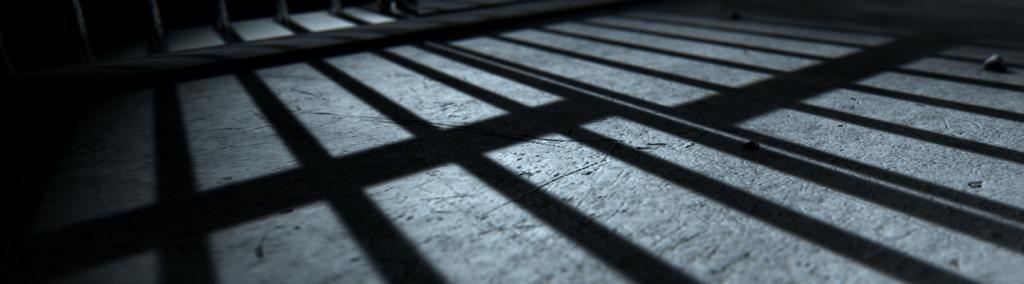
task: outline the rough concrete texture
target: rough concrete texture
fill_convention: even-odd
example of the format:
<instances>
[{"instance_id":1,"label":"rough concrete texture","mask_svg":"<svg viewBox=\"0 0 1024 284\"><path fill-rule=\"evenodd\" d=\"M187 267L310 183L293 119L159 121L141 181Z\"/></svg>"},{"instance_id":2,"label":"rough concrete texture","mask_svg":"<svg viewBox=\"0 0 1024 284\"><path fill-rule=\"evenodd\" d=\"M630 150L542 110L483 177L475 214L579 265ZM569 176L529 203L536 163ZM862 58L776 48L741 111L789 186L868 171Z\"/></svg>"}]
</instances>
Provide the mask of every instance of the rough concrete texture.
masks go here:
<instances>
[{"instance_id":1,"label":"rough concrete texture","mask_svg":"<svg viewBox=\"0 0 1024 284\"><path fill-rule=\"evenodd\" d=\"M58 283L377 283L381 282L556 283L687 282L763 283L1018 282L1024 275L1024 89L1021 50L909 29L880 34L864 22L844 25L785 24L745 12L742 21L678 13L638 4L635 9L543 23L449 41L404 45L195 80L123 93L97 104L82 118L38 209L32 234L23 245L26 280ZM1003 54L1012 72L994 73L982 70L981 61L992 53ZM761 145L756 152L743 149L748 140Z\"/></svg>"}]
</instances>

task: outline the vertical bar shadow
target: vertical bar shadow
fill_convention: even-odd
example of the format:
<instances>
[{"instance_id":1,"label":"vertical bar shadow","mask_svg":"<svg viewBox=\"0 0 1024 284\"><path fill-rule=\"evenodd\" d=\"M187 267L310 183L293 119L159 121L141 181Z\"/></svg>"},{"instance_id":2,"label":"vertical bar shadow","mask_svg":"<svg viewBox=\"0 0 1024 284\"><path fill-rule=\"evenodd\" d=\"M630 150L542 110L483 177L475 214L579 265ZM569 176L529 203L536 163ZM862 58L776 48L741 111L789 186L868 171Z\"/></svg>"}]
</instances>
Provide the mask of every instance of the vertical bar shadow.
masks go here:
<instances>
[{"instance_id":1,"label":"vertical bar shadow","mask_svg":"<svg viewBox=\"0 0 1024 284\"><path fill-rule=\"evenodd\" d=\"M1013 251L1024 252L1024 230L966 210L955 208L885 186L878 185L866 180L779 154L773 154L774 159L759 158L750 160L833 188L853 196L879 204L963 233ZM681 107L667 108L596 86L535 69L459 47L449 47L455 50L507 66L511 66L571 86L629 103L644 108L721 130L712 121L698 122L692 118L688 118L686 112L700 107L703 101ZM745 102L740 93L734 92L710 98L717 107L701 115L715 117L727 124L774 109L789 108L804 109L803 105L794 104L792 97L780 102L767 101ZM717 140L717 142L703 144L724 152L739 155L743 154L741 149L726 147L733 143L731 139L704 130L675 123L629 107L620 107L620 115L636 119L647 125L681 137L686 137L694 133L703 133L700 137ZM516 80L528 85L545 86L532 77L518 75L486 63L466 63L483 69L513 76ZM784 85L793 84L800 87L801 81L784 81L767 81L757 84L772 84L772 88L789 89ZM1020 157L1006 153L990 152L991 156L1012 159ZM870 127L886 129L870 121L858 121ZM927 140L928 136L923 137L913 136L936 143L950 142L943 140ZM583 100L596 98L583 95L575 95ZM985 148L977 149L967 148L963 150L985 151L990 149ZM954 144L942 144L954 147L964 145ZM996 212L1001 212L999 208L990 208ZM817 69L807 72L822 72ZM864 120L856 117L842 117ZM846 84L838 80L836 84ZM827 174L807 174L814 172Z\"/></svg>"},{"instance_id":2,"label":"vertical bar shadow","mask_svg":"<svg viewBox=\"0 0 1024 284\"><path fill-rule=\"evenodd\" d=\"M197 190L185 127L179 95L174 85L165 85L155 88L154 106L155 120L156 163L158 203L173 203L194 194ZM172 232L160 235L159 245L160 279L161 283L215 283L215 270L208 247L205 235L188 234L198 229L187 224L182 232ZM189 212L183 216L191 221L186 223L192 225L198 216L195 212L203 212L206 208L199 208L199 203L183 209Z\"/></svg>"},{"instance_id":3,"label":"vertical bar shadow","mask_svg":"<svg viewBox=\"0 0 1024 284\"><path fill-rule=\"evenodd\" d=\"M333 210L371 260L375 268L389 281L399 283L415 282L420 283L446 283L442 275L419 253L415 247L376 205L365 194L362 188L346 185L346 180L336 180L335 176L348 176L326 167L331 157L315 138L287 108L258 76L251 72L237 74L241 83L273 128L281 137L289 151L302 163L305 170L299 179L307 180L315 190L322 191Z\"/></svg>"},{"instance_id":4,"label":"vertical bar shadow","mask_svg":"<svg viewBox=\"0 0 1024 284\"><path fill-rule=\"evenodd\" d=\"M611 139L574 128L572 131L562 134L644 170L681 185L707 197L717 200L731 207L810 241L831 249L836 252L872 267L878 270L905 280L917 281L936 280L966 282L971 282L959 276L868 240L849 233L796 212L674 165L623 145L614 144ZM472 59L462 58L455 54L434 52L439 55L504 76L510 73L493 70L482 66L485 62L471 63ZM562 90L553 93L566 98L579 100L580 105L593 104L594 100L580 100L582 94L574 94L572 90ZM475 168L489 168L486 161L470 161L466 164ZM536 85L530 80L521 80L523 76L513 76L508 78L530 85ZM577 107L574 112L587 112L593 108ZM476 175L485 177L496 173L481 172ZM653 162L636 162L656 159L656 165L647 166ZM615 149L623 149L632 153L622 153ZM479 96L479 91L468 94Z\"/></svg>"},{"instance_id":5,"label":"vertical bar shadow","mask_svg":"<svg viewBox=\"0 0 1024 284\"><path fill-rule=\"evenodd\" d=\"M937 283L974 283L971 280L903 253L802 214L798 212L692 171L615 141L601 143L597 141L610 141L610 139L587 130L578 128L563 134L605 154L620 160L702 196L716 201L737 211L823 247L888 275L910 282Z\"/></svg>"},{"instance_id":6,"label":"vertical bar shadow","mask_svg":"<svg viewBox=\"0 0 1024 284\"><path fill-rule=\"evenodd\" d=\"M540 191L536 187L483 156L483 153L470 153L458 160L460 165L490 185L497 192L579 245L611 267L628 277L642 283L697 283L694 279L677 270L667 263L592 220L584 214L550 195ZM338 70L321 62L316 62L316 68L352 92L358 92L357 96L363 98L380 112L392 118L410 122L412 124L401 124L409 130L416 132L439 131L428 122L410 113L402 107L384 100L382 95ZM385 59L418 72L428 77L488 102L506 100L499 95L387 52L377 52ZM523 111L526 107L510 101L504 101L497 105ZM448 145L447 147L460 147L457 145Z\"/></svg>"}]
</instances>

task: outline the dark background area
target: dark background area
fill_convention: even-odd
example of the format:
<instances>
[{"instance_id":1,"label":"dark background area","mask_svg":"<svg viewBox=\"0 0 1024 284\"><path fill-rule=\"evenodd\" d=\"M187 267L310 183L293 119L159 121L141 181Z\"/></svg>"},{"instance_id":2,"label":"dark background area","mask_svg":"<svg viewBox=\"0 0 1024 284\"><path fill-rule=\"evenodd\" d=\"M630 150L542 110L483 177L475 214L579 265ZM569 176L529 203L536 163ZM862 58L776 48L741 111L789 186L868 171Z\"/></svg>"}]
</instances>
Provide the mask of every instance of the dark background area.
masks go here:
<instances>
[{"instance_id":1,"label":"dark background area","mask_svg":"<svg viewBox=\"0 0 1024 284\"><path fill-rule=\"evenodd\" d=\"M20 72L41 70L58 66L76 65L82 62L77 49L74 12L71 0L43 0L39 1L5 1L0 8L0 30L14 66ZM146 0L80 0L85 18L89 39L94 49L103 49L149 39L151 29L150 11ZM159 2L162 23L165 30L179 29L214 24L216 17L216 0L164 0ZM276 15L277 0L227 0L230 20L235 21ZM292 0L288 2L290 13L328 9L329 0ZM375 0L345 0L344 6L358 6L372 4Z\"/></svg>"},{"instance_id":2,"label":"dark background area","mask_svg":"<svg viewBox=\"0 0 1024 284\"><path fill-rule=\"evenodd\" d=\"M1008 0L910 0L898 1L876 0L846 0L828 1L806 0L719 0L715 1L689 1L706 4L699 7L711 9L730 9L742 12L770 13L826 21L856 21L866 23L912 25L930 29L945 29L953 33L963 33L975 36L1006 36L1008 31L1024 37L1019 31L1024 22L1024 1ZM0 30L14 66L20 72L35 71L81 63L75 36L75 24L71 0L42 0L38 1L3 1L0 7ZM150 38L151 25L147 0L80 0L83 8L90 41L95 50L107 49ZM164 29L177 29L214 24L216 0L164 0L159 2ZM234 21L275 15L276 0L227 0L230 18ZM288 7L292 13L326 9L330 0L291 0ZM376 0L344 0L344 6L372 5ZM690 0L675 0L684 3Z\"/></svg>"},{"instance_id":3,"label":"dark background area","mask_svg":"<svg viewBox=\"0 0 1024 284\"><path fill-rule=\"evenodd\" d=\"M938 29L947 30L952 33L966 33L972 36L984 36L1005 37L1010 34L1021 35L1021 28L1024 23L1024 1L1010 0L898 0L894 1L880 0L841 0L827 1L805 0L721 0L717 1L693 1L697 2L715 2L730 9L792 17L796 19L812 19L816 21L837 22L855 22L875 26L885 26L889 23L898 24L902 27L915 27L919 29L933 30ZM715 5L702 5L713 10Z\"/></svg>"}]
</instances>

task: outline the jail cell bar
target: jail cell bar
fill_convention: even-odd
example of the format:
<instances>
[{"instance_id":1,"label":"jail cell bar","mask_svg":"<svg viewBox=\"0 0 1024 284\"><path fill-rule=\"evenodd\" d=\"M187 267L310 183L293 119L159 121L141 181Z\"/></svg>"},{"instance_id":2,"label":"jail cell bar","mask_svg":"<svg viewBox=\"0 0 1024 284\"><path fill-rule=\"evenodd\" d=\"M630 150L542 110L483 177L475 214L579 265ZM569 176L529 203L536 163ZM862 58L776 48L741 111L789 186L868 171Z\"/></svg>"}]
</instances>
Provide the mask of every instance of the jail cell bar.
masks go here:
<instances>
[{"instance_id":1,"label":"jail cell bar","mask_svg":"<svg viewBox=\"0 0 1024 284\"><path fill-rule=\"evenodd\" d=\"M337 15L341 13L343 8L341 0L330 0L330 5L329 10L330 14L335 15Z\"/></svg>"},{"instance_id":2,"label":"jail cell bar","mask_svg":"<svg viewBox=\"0 0 1024 284\"><path fill-rule=\"evenodd\" d=\"M230 24L226 0L217 0L216 13L217 17L215 26L218 31L225 32L230 30L231 22Z\"/></svg>"},{"instance_id":3,"label":"jail cell bar","mask_svg":"<svg viewBox=\"0 0 1024 284\"><path fill-rule=\"evenodd\" d=\"M163 53L169 50L159 5L158 0L146 0L149 10L151 34L152 53ZM75 17L80 57L84 63L94 63L95 59L88 37L88 31L85 22L85 17L80 0L71 0ZM216 10L215 29L225 35L230 36L231 25L229 9L225 0L217 0L214 9ZM291 18L287 0L277 0L276 7L275 20L282 23L290 22ZM329 0L329 12L336 15L342 13L343 5L342 0ZM4 51L3 46L0 46L0 56L3 61L4 72L13 73L13 69L7 61L7 55Z\"/></svg>"},{"instance_id":4,"label":"jail cell bar","mask_svg":"<svg viewBox=\"0 0 1024 284\"><path fill-rule=\"evenodd\" d=\"M80 57L83 63L92 63L96 61L92 51L88 37L88 35L84 15L81 4L79 0L71 0L75 19L78 45Z\"/></svg>"},{"instance_id":5,"label":"jail cell bar","mask_svg":"<svg viewBox=\"0 0 1024 284\"><path fill-rule=\"evenodd\" d=\"M286 22L290 20L289 10L288 9L287 0L278 0L277 3L277 13L275 17L275 20L282 23Z\"/></svg>"},{"instance_id":6,"label":"jail cell bar","mask_svg":"<svg viewBox=\"0 0 1024 284\"><path fill-rule=\"evenodd\" d=\"M158 0L147 0L147 2L150 14L151 34L151 44L153 47L153 52L158 53L162 53L168 50L165 33L163 28L161 15L157 1Z\"/></svg>"}]
</instances>

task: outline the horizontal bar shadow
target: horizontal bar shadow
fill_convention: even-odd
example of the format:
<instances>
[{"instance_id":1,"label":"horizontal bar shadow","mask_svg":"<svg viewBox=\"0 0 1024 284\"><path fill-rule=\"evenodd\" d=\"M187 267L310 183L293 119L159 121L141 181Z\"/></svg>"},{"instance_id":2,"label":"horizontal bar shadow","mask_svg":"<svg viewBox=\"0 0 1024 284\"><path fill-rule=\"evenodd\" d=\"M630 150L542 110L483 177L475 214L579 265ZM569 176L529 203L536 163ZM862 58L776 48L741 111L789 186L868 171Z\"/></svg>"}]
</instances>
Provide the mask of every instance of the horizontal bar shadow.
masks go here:
<instances>
[{"instance_id":1,"label":"horizontal bar shadow","mask_svg":"<svg viewBox=\"0 0 1024 284\"><path fill-rule=\"evenodd\" d=\"M919 95L892 90L858 84L852 84L842 87L845 89L906 101L914 102L939 107L947 108L979 115L1002 119L1019 122L1024 122L1024 114L1020 113L987 107L961 103Z\"/></svg>"},{"instance_id":2,"label":"horizontal bar shadow","mask_svg":"<svg viewBox=\"0 0 1024 284\"><path fill-rule=\"evenodd\" d=\"M782 109L787 108L810 113L895 134L919 139L938 144L1004 160L1024 164L1024 153L1006 148L950 136L874 119L801 103L785 102L776 102L768 100L761 100L756 103L744 103L739 100L726 100L727 103L738 109L762 109L771 108ZM698 80L683 77L621 63L605 59L557 49L523 41L499 36L499 39L522 45L544 50L600 64L624 69L661 78L717 91L727 96L738 91ZM531 72L560 80L585 89L594 90L600 93L616 93L603 88L521 65L516 65L520 68L527 69ZM764 104L771 105L767 108Z\"/></svg>"},{"instance_id":3,"label":"horizontal bar shadow","mask_svg":"<svg viewBox=\"0 0 1024 284\"><path fill-rule=\"evenodd\" d=\"M587 25L602 28L618 30L626 32L638 33L682 40L703 42L711 44L727 46L742 49L781 55L797 58L824 61L834 59L831 58L794 52L745 44L705 38L664 32L637 28L591 21L577 22L582 25Z\"/></svg>"},{"instance_id":4,"label":"horizontal bar shadow","mask_svg":"<svg viewBox=\"0 0 1024 284\"><path fill-rule=\"evenodd\" d=\"M1020 86L1006 83L999 82L980 79L943 74L932 72L902 68L897 68L892 70L894 72L941 80L959 83L981 86L1012 91L1024 94L1024 86ZM979 71L981 68L981 64L978 64Z\"/></svg>"},{"instance_id":5,"label":"horizontal bar shadow","mask_svg":"<svg viewBox=\"0 0 1024 284\"><path fill-rule=\"evenodd\" d=\"M445 283L444 277L434 268L426 258L419 254L415 246L366 195L362 188L357 186L343 186L347 182L343 179L335 180L336 170L327 166L331 158L328 152L277 97L261 78L252 72L239 73L240 81L270 125L280 136L289 150L307 170L300 176L315 188L321 188L326 194L326 198L334 212L352 235L364 252L370 258L375 269L388 280L394 282Z\"/></svg>"},{"instance_id":6,"label":"horizontal bar shadow","mask_svg":"<svg viewBox=\"0 0 1024 284\"><path fill-rule=\"evenodd\" d=\"M779 153L772 153L752 161L826 186L853 196L950 228L1014 251L1024 252L1024 233L1021 229L998 222L968 211L951 207L920 197L912 195L853 176L795 159ZM732 139L700 129L678 124L629 107L623 107L616 115L624 116L636 120L641 123L680 137L708 141L702 144L733 155L745 156L741 149L727 146L735 143ZM449 47L455 50L507 66L514 66L532 74L538 74L572 86L596 92L649 109L686 119L680 112L686 109L671 109L655 105L584 83L520 66L514 63L457 47ZM477 62L473 59L465 58L460 61L496 74L509 74L509 78L530 85L535 84L536 79L506 71L487 62ZM774 104L747 106L758 112L764 109L775 108ZM459 55L433 48L440 54L448 53L451 59L459 60ZM567 91L556 92L564 97ZM693 133L698 133L695 138Z\"/></svg>"},{"instance_id":7,"label":"horizontal bar shadow","mask_svg":"<svg viewBox=\"0 0 1024 284\"><path fill-rule=\"evenodd\" d=\"M931 55L931 57L939 58L957 61L968 63L978 64L978 66L982 66L986 58L973 58L966 56L961 55L947 54L940 53ZM1024 64L1013 62L1007 62L1004 57L1004 64L1005 64L1012 69L1008 73L1014 73L1017 71L1013 71L1013 68L1024 69Z\"/></svg>"},{"instance_id":8,"label":"horizontal bar shadow","mask_svg":"<svg viewBox=\"0 0 1024 284\"><path fill-rule=\"evenodd\" d=\"M728 87L701 80L684 77L680 75L668 73L662 71L633 65L617 61L589 55L578 52L561 49L543 45L504 36L496 36L495 39L513 44L540 50L556 54L577 58L611 67L645 75L677 82L691 86L717 91L721 91L730 88Z\"/></svg>"},{"instance_id":9,"label":"horizontal bar shadow","mask_svg":"<svg viewBox=\"0 0 1024 284\"><path fill-rule=\"evenodd\" d=\"M584 131L579 128L562 134L611 156L695 191L700 194L780 228L880 271L910 281L935 280L966 282L970 281L950 272L918 260L896 251L805 216L799 213L699 175L670 163L653 157L649 157L646 153L635 151L624 145L601 143L612 139L596 135L583 135ZM542 87L548 84L525 75L510 71L489 62L481 61L435 47L427 47L434 53L528 85ZM570 89L561 88L557 89L545 88L557 95L570 99L579 100L579 104L596 103L592 100L581 99L586 96ZM588 108L577 107L569 111L573 112L593 111ZM624 115L629 113L610 113L608 115ZM694 134L699 131L685 130ZM695 178L704 182L694 182Z\"/></svg>"},{"instance_id":10,"label":"horizontal bar shadow","mask_svg":"<svg viewBox=\"0 0 1024 284\"><path fill-rule=\"evenodd\" d=\"M1013 50L1017 50L1024 49L1024 42L1003 42L996 40L980 40L969 43L973 45L998 49Z\"/></svg>"},{"instance_id":11,"label":"horizontal bar shadow","mask_svg":"<svg viewBox=\"0 0 1024 284\"><path fill-rule=\"evenodd\" d=\"M466 156L456 160L460 165L485 182L491 185L492 189L539 219L601 260L615 270L636 281L644 283L696 283L697 281L677 270L667 263L592 220L584 214L537 188L517 175L483 156L483 153L466 153ZM432 68L406 59L387 51L374 52L387 60L470 95L487 102L497 102L498 106L510 111L518 111L517 115L525 115L526 106L511 101L489 91L442 73ZM408 120L412 116L399 106L394 104L381 104L377 110L383 113L397 114ZM363 93L360 97L383 99L382 95L368 88L358 87L349 90L358 90ZM431 125L426 121L412 117L414 125ZM348 85L359 82L344 82L343 85ZM460 147L457 145L448 145L447 147ZM513 128L505 132L513 132Z\"/></svg>"},{"instance_id":12,"label":"horizontal bar shadow","mask_svg":"<svg viewBox=\"0 0 1024 284\"><path fill-rule=\"evenodd\" d=\"M850 43L803 36L764 32L732 27L727 27L697 23L690 21L676 21L651 17L642 15L632 14L621 14L615 16L626 18L633 20L664 24L677 26L702 28L723 31L770 37L782 39L801 41L822 44L833 45L854 48L865 48L870 46L859 44L854 44Z\"/></svg>"},{"instance_id":13,"label":"horizontal bar shadow","mask_svg":"<svg viewBox=\"0 0 1024 284\"><path fill-rule=\"evenodd\" d=\"M280 211L326 199L329 191L319 184L308 182L309 168L299 168L266 175L193 194L182 200L156 204L38 234L25 242L18 250L20 255L41 255L62 256L48 258L44 261L25 264L46 272L48 276L85 269L89 263L101 263L159 246L160 232L175 231L183 235L200 235L271 215ZM411 140L406 140L333 159L327 167L334 179L328 181L337 184L362 185L374 184L448 163L466 153L481 153L527 141L532 137L550 132L554 121L566 125L575 125L595 119L594 117L566 117L562 110L574 106L568 102L558 101L532 108L530 115L503 115L472 124L443 131L430 132ZM226 208L215 215L205 214L196 219L192 210L198 204L206 208ZM430 146L437 139L445 139L461 147L442 147ZM510 125L516 125L516 133L491 132L487 129L508 129ZM413 161L399 168L380 161ZM405 126L422 127L410 120L398 120ZM481 134L501 139L482 141ZM417 160L410 160L409 153L418 153ZM126 236L122 239L109 238L108 235Z\"/></svg>"},{"instance_id":14,"label":"horizontal bar shadow","mask_svg":"<svg viewBox=\"0 0 1024 284\"><path fill-rule=\"evenodd\" d=\"M911 188L955 202L967 205L983 211L1001 216L1015 221L1024 222L1024 211L1015 207L990 200L985 198L929 183L883 170L857 162L826 154L818 150L803 147L796 153L807 154L812 153L818 160L837 162L841 160L846 161L848 169L861 169L868 168L872 170L857 170L863 173L907 186ZM988 115L1020 121L1024 121L1024 115L1015 113L951 102L919 96L899 93L891 91L877 90L873 88L854 85L852 88L872 93L877 93L899 99L907 99L924 103L971 111L984 115ZM652 73L643 68L626 65L608 60L552 48L505 37L500 37L504 40L573 57L582 59L601 64L617 67L666 79L688 84L692 84L690 79L683 80L662 74ZM730 132L742 131L746 137L755 136L756 133L733 128ZM703 87L723 91L722 87L697 85ZM775 143L784 143L795 145L791 142L774 139ZM760 135L760 139L770 139L770 137ZM632 103L645 104L645 102L635 101ZM531 70L537 73L543 73L538 70ZM629 98L619 98L626 100L632 100ZM551 73L544 76L553 76ZM599 91L607 93L604 89Z\"/></svg>"},{"instance_id":15,"label":"horizontal bar shadow","mask_svg":"<svg viewBox=\"0 0 1024 284\"><path fill-rule=\"evenodd\" d=\"M838 156L819 150L771 136L740 128L732 127L725 130L758 142L766 146L772 147L823 162L855 172L905 187L909 190L938 197L950 202L966 206L1011 220L1024 223L1024 209L1010 205L981 196L957 190L913 177L894 172L848 158Z\"/></svg>"},{"instance_id":16,"label":"horizontal bar shadow","mask_svg":"<svg viewBox=\"0 0 1024 284\"><path fill-rule=\"evenodd\" d=\"M715 201L732 209L828 249L833 252L871 267L876 270L906 281L942 283L946 282L969 283L973 281L949 271L869 240L775 203L661 159L618 142L598 143L594 141L608 138L584 129L576 129L563 134L601 152L684 188L689 191Z\"/></svg>"},{"instance_id":17,"label":"horizontal bar shadow","mask_svg":"<svg viewBox=\"0 0 1024 284\"><path fill-rule=\"evenodd\" d=\"M735 62L703 56L661 49L655 47L651 47L638 43L606 39L590 35L585 35L578 33L573 33L544 27L540 27L538 30L563 36L598 42L606 44L628 48L650 52L665 55L711 63L739 69L743 69L758 72L769 74L778 74L783 72L778 70L756 65Z\"/></svg>"},{"instance_id":18,"label":"horizontal bar shadow","mask_svg":"<svg viewBox=\"0 0 1024 284\"><path fill-rule=\"evenodd\" d=\"M821 116L901 136L917 139L944 146L1019 164L1024 165L1024 152L980 142L942 134L894 123L844 112L827 108L806 104L789 104L786 108Z\"/></svg>"},{"instance_id":19,"label":"horizontal bar shadow","mask_svg":"<svg viewBox=\"0 0 1024 284\"><path fill-rule=\"evenodd\" d=\"M797 28L822 30L845 33L853 33L883 37L898 37L907 35L909 32L899 31L884 31L872 28L842 27L834 25L824 26L819 23L811 24L801 22L789 21L778 18L752 17L745 17L742 21L749 21L773 25L785 26Z\"/></svg>"},{"instance_id":20,"label":"horizontal bar shadow","mask_svg":"<svg viewBox=\"0 0 1024 284\"><path fill-rule=\"evenodd\" d=\"M899 135L907 136L939 144L1013 162L1024 164L1024 153L1002 147L940 134L879 120L800 103L794 104L775 104L777 108L790 108L815 114ZM698 87L714 90L726 94L733 92L730 88L703 81L657 71L570 51L563 50L502 36L496 38L512 43L601 64ZM550 77L557 77L553 74L543 73L539 70L533 69L530 71L545 74ZM612 92L601 88L595 88L595 86L588 86L588 89L602 89L601 92ZM566 81L571 79L558 76L560 80ZM589 85L578 81L578 85Z\"/></svg>"}]
</instances>

